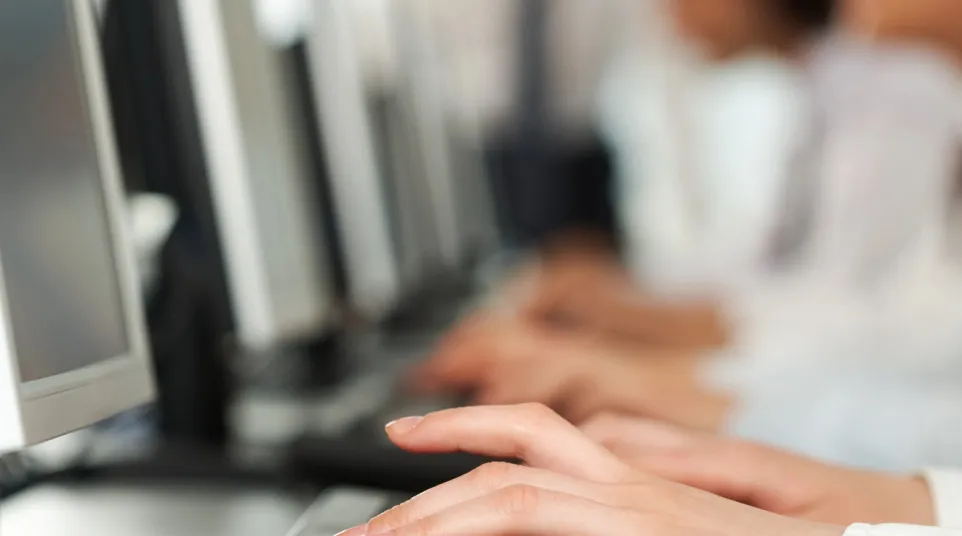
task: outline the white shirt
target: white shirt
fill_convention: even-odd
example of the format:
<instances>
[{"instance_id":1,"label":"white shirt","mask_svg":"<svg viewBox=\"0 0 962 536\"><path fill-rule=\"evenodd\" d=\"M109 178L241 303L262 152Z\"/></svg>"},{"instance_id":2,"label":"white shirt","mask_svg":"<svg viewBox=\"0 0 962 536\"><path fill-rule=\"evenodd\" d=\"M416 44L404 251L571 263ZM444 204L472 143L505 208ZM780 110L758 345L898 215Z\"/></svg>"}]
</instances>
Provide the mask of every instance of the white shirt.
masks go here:
<instances>
[{"instance_id":1,"label":"white shirt","mask_svg":"<svg viewBox=\"0 0 962 536\"><path fill-rule=\"evenodd\" d=\"M817 107L828 120L824 125L816 171L817 213L800 265L790 273L759 278L757 271L735 287L733 316L738 319L743 350L756 354L770 354L781 348L793 354L821 354L834 361L840 353L852 353L865 338L878 336L896 346L909 347L901 337L922 341L931 337L911 337L927 330L936 314L956 312L962 318L962 301L946 289L959 289L956 266L948 261L949 192L957 180L962 149L962 129L956 115L962 88L956 70L940 57L919 49L870 47L835 42L822 49L811 68Z\"/></svg>"},{"instance_id":2,"label":"white shirt","mask_svg":"<svg viewBox=\"0 0 962 536\"><path fill-rule=\"evenodd\" d=\"M799 71L777 58L757 54L718 66L706 66L680 58L670 43L659 45L649 41L647 50L626 58L611 72L603 93L602 114L605 134L615 151L620 190L619 205L629 265L646 287L664 293L713 292L719 284L748 272L756 273L764 268L761 262L781 204L785 170L802 115L805 101Z\"/></svg>"},{"instance_id":3,"label":"white shirt","mask_svg":"<svg viewBox=\"0 0 962 536\"><path fill-rule=\"evenodd\" d=\"M962 271L948 250L948 192L959 176L958 158L962 148L957 112L962 95L956 70L939 56L913 48L870 48L840 43L824 50L812 70L819 104L832 120L826 128L825 153L821 156L819 217L802 266L791 275L751 282L732 299L737 341L712 376L737 392L741 403L729 418L728 429L732 433L829 460L879 469L902 470L930 464L962 465L962 435L953 432L962 415Z\"/></svg>"},{"instance_id":4,"label":"white shirt","mask_svg":"<svg viewBox=\"0 0 962 536\"><path fill-rule=\"evenodd\" d=\"M738 300L735 312L767 318L771 303L786 303L813 290L831 288L831 292L816 292L817 299L846 288L873 285L873 291L894 280L914 284L930 275L925 271L939 265L943 251L947 191L956 176L961 150L957 114L961 87L955 69L938 55L906 47L883 48L838 38L826 39L815 51L803 73L772 57L752 56L721 67L707 67L684 61L663 34L640 41L612 71L603 91L601 124L617 155L621 212L631 264L647 288L694 286L696 291L724 289ZM787 183L793 179L792 160L803 150L815 115L826 117L806 176L814 176L815 217L798 270L788 278L774 275L765 256L784 212ZM794 314L794 307L779 314ZM756 331L769 331L766 323Z\"/></svg>"}]
</instances>

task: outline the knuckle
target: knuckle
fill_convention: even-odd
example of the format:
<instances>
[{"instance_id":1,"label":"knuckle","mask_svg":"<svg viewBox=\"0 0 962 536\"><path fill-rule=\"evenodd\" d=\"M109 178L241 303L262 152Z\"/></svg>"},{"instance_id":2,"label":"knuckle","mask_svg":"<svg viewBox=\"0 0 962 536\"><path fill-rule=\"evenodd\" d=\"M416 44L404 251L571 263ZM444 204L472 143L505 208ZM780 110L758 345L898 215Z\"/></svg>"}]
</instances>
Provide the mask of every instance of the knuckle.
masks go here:
<instances>
[{"instance_id":1,"label":"knuckle","mask_svg":"<svg viewBox=\"0 0 962 536\"><path fill-rule=\"evenodd\" d=\"M502 488L511 481L516 467L510 464L502 462L493 462L482 465L468 474L468 480L474 488L482 492L488 492Z\"/></svg>"},{"instance_id":2,"label":"knuckle","mask_svg":"<svg viewBox=\"0 0 962 536\"><path fill-rule=\"evenodd\" d=\"M513 517L529 515L534 513L540 505L543 499L543 491L533 486L525 485L515 485L503 489L499 494L497 499L498 509L501 513L507 517Z\"/></svg>"},{"instance_id":3,"label":"knuckle","mask_svg":"<svg viewBox=\"0 0 962 536\"><path fill-rule=\"evenodd\" d=\"M724 459L728 460L728 463L737 467L741 467L753 465L760 458L764 457L765 451L763 447L748 443L743 443L735 441L725 441L721 447L721 451Z\"/></svg>"},{"instance_id":4,"label":"knuckle","mask_svg":"<svg viewBox=\"0 0 962 536\"><path fill-rule=\"evenodd\" d=\"M412 511L412 504L409 502L391 509L375 517L368 522L367 527L367 533L372 534L379 534L387 532L397 527L403 527L418 517Z\"/></svg>"},{"instance_id":5,"label":"knuckle","mask_svg":"<svg viewBox=\"0 0 962 536\"><path fill-rule=\"evenodd\" d=\"M434 534L439 534L428 520L422 520L402 527L398 527L389 533L393 536L428 536ZM368 534L378 534L376 533L368 532Z\"/></svg>"},{"instance_id":6,"label":"knuckle","mask_svg":"<svg viewBox=\"0 0 962 536\"><path fill-rule=\"evenodd\" d=\"M527 424L536 429L540 427L549 426L560 420L560 416L546 405L541 403L528 403L521 406L523 418Z\"/></svg>"}]
</instances>

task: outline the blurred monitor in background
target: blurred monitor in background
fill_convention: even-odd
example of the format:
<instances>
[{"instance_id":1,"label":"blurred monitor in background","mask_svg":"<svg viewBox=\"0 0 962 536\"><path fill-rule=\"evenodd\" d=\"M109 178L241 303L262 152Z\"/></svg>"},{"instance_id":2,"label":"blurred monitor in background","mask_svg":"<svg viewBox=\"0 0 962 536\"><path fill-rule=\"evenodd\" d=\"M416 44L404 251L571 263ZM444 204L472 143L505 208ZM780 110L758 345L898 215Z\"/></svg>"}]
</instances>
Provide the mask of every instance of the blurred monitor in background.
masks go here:
<instances>
[{"instance_id":1,"label":"blurred monitor in background","mask_svg":"<svg viewBox=\"0 0 962 536\"><path fill-rule=\"evenodd\" d=\"M317 118L328 164L331 198L340 238L351 305L366 318L377 321L406 306L424 290L430 290L447 280L463 277L474 250L479 250L490 231L485 229L486 191L465 195L477 181L478 165L457 156L447 110L442 104L447 97L445 81L438 76L442 66L436 59L436 44L421 24L420 8L414 1L338 1L314 3L306 40L309 67L317 111Z\"/></svg>"},{"instance_id":2,"label":"blurred monitor in background","mask_svg":"<svg viewBox=\"0 0 962 536\"><path fill-rule=\"evenodd\" d=\"M422 15L438 44L438 59L452 95L443 105L450 108L455 127L483 141L502 234L511 245L522 248L539 247L568 231L592 230L610 238L616 228L610 197L611 164L608 149L599 139L594 107L608 57L621 38L625 20L619 15L630 0L605 0L588 4L574 0L524 0L465 1L420 0Z\"/></svg>"},{"instance_id":3,"label":"blurred monitor in background","mask_svg":"<svg viewBox=\"0 0 962 536\"><path fill-rule=\"evenodd\" d=\"M354 308L366 316L377 319L385 316L397 305L401 292L399 261L393 241L391 215L387 188L382 176L384 164L379 160L356 37L353 31L351 2L339 0L315 3L311 26L308 30L308 52L318 113L319 129L323 138L330 171L331 192L344 255L345 270L348 277L348 299Z\"/></svg>"},{"instance_id":4,"label":"blurred monitor in background","mask_svg":"<svg viewBox=\"0 0 962 536\"><path fill-rule=\"evenodd\" d=\"M252 1L185 0L177 4L186 51L187 62L216 219L240 342L249 349L264 350L286 342L308 340L334 328L337 314L331 267L308 148L298 136L295 108L285 85L281 59L260 29Z\"/></svg>"},{"instance_id":5,"label":"blurred monitor in background","mask_svg":"<svg viewBox=\"0 0 962 536\"><path fill-rule=\"evenodd\" d=\"M153 392L140 293L132 252L127 235L123 192L95 20L90 3L82 0L40 0L28 3L7 3L0 7L0 67L6 75L0 93L0 321L0 451L22 448L90 425L150 400Z\"/></svg>"},{"instance_id":6,"label":"blurred monitor in background","mask_svg":"<svg viewBox=\"0 0 962 536\"><path fill-rule=\"evenodd\" d=\"M477 255L490 239L493 218L490 195L486 185L478 140L472 138L456 121L449 104L454 95L444 60L445 46L431 21L433 0L399 0L390 3L395 51L399 59L398 77L399 103L402 109L408 109L414 131L419 139L430 210L434 217L441 263L450 268L463 267L471 255Z\"/></svg>"}]
</instances>

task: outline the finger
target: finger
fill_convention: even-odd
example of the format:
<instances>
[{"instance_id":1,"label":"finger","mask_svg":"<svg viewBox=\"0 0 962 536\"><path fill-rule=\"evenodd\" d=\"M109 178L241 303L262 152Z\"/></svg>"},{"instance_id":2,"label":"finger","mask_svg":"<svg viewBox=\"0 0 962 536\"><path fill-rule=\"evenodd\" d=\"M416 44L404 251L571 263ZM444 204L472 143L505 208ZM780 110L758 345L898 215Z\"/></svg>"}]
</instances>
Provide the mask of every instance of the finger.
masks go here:
<instances>
[{"instance_id":1,"label":"finger","mask_svg":"<svg viewBox=\"0 0 962 536\"><path fill-rule=\"evenodd\" d=\"M583 383L568 393L571 395L566 399L559 409L560 413L567 419L576 424L582 423L601 412L617 410L604 395L593 389L586 388Z\"/></svg>"},{"instance_id":2,"label":"finger","mask_svg":"<svg viewBox=\"0 0 962 536\"><path fill-rule=\"evenodd\" d=\"M585 435L609 449L634 468L660 477L717 494L730 499L756 504L760 497L769 487L767 482L796 464L787 464L777 451L737 441L654 421L613 415L605 415L592 420L581 428Z\"/></svg>"},{"instance_id":3,"label":"finger","mask_svg":"<svg viewBox=\"0 0 962 536\"><path fill-rule=\"evenodd\" d=\"M473 388L489 364L488 360L483 357L484 353L479 348L477 354L464 352L454 355L437 356L416 369L411 375L413 385L427 389L460 388Z\"/></svg>"},{"instance_id":4,"label":"finger","mask_svg":"<svg viewBox=\"0 0 962 536\"><path fill-rule=\"evenodd\" d=\"M499 490L515 486L531 486L546 490L583 497L601 503L607 503L609 498L617 500L617 496L610 492L611 488L540 469L500 463L492 463L483 466L463 476L427 491L399 506L372 519L367 526L367 534L381 534L432 516L463 503L486 496Z\"/></svg>"},{"instance_id":5,"label":"finger","mask_svg":"<svg viewBox=\"0 0 962 536\"><path fill-rule=\"evenodd\" d=\"M561 362L556 367L546 367L542 362L518 362L512 366L497 367L478 394L477 401L480 405L510 405L528 403L541 403L553 408L564 398L572 379L569 372Z\"/></svg>"},{"instance_id":6,"label":"finger","mask_svg":"<svg viewBox=\"0 0 962 536\"><path fill-rule=\"evenodd\" d=\"M609 536L613 534L645 534L638 517L629 511L608 506L583 498L530 486L512 486L483 497L459 504L436 514L397 528L387 534L394 536L449 536L453 535L470 536L528 535L551 536Z\"/></svg>"},{"instance_id":7,"label":"finger","mask_svg":"<svg viewBox=\"0 0 962 536\"><path fill-rule=\"evenodd\" d=\"M605 382L603 377L583 377L573 385L562 409L562 414L574 423L583 423L601 413L608 412L618 412L637 415L644 413L645 405L641 400L637 400L639 388L632 385L629 390L617 383L617 378L612 382Z\"/></svg>"},{"instance_id":8,"label":"finger","mask_svg":"<svg viewBox=\"0 0 962 536\"><path fill-rule=\"evenodd\" d=\"M680 452L643 455L626 461L635 468L662 478L716 494L743 503L762 507L782 489L784 481L794 481L799 487L819 473L818 467L806 460L763 447L747 443L723 440L716 442L707 442L697 447Z\"/></svg>"},{"instance_id":9,"label":"finger","mask_svg":"<svg viewBox=\"0 0 962 536\"><path fill-rule=\"evenodd\" d=\"M414 376L416 382L428 386L440 385L445 386L470 387L487 365L487 358L491 353L490 337L491 327L484 319L472 319L441 342L428 361L418 369Z\"/></svg>"},{"instance_id":10,"label":"finger","mask_svg":"<svg viewBox=\"0 0 962 536\"><path fill-rule=\"evenodd\" d=\"M434 413L423 418L405 419L388 426L388 435L395 444L406 450L425 453L436 453L461 451L501 458L517 458L533 466L599 482L619 482L629 476L630 469L612 454L586 437L572 425L542 404L526 404L515 406L498 406L463 408Z\"/></svg>"},{"instance_id":11,"label":"finger","mask_svg":"<svg viewBox=\"0 0 962 536\"><path fill-rule=\"evenodd\" d=\"M594 416L579 428L589 438L611 449L626 451L639 455L676 451L695 447L702 442L709 440L712 436L666 423L632 416L609 413Z\"/></svg>"}]
</instances>

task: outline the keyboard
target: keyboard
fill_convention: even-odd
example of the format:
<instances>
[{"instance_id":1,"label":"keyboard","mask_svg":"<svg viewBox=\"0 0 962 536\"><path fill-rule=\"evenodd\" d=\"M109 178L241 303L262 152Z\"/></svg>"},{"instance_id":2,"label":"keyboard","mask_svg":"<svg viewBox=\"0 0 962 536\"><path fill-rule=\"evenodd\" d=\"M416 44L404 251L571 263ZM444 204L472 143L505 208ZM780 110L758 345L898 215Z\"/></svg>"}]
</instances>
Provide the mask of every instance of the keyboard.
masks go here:
<instances>
[{"instance_id":1,"label":"keyboard","mask_svg":"<svg viewBox=\"0 0 962 536\"><path fill-rule=\"evenodd\" d=\"M340 532L367 522L373 517L409 499L411 495L356 488L348 488L333 488L323 493L301 518L287 536L334 536Z\"/></svg>"},{"instance_id":2,"label":"keyboard","mask_svg":"<svg viewBox=\"0 0 962 536\"><path fill-rule=\"evenodd\" d=\"M488 462L497 460L462 453L452 454L416 454L405 452L392 445L362 437L343 437L303 436L290 447L291 462L303 477L321 482L329 482L364 488L384 489L415 494L461 476Z\"/></svg>"}]
</instances>

